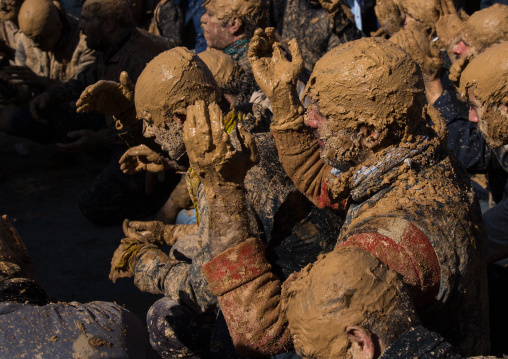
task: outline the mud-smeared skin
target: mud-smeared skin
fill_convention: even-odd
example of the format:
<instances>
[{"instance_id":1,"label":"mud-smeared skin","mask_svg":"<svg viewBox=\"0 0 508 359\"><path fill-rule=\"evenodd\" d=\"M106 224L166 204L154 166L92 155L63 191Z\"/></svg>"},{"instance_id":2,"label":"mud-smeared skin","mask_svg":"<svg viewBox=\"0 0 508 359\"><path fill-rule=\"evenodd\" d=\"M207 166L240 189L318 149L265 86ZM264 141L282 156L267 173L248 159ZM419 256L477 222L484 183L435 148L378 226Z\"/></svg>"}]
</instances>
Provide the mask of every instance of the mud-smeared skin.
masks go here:
<instances>
[{"instance_id":1,"label":"mud-smeared skin","mask_svg":"<svg viewBox=\"0 0 508 359\"><path fill-rule=\"evenodd\" d=\"M400 279L373 255L355 247L343 247L326 254L298 273L296 277L285 282L282 299L296 351L311 358L346 358L350 343L346 335L346 327L354 325L362 325L368 328L376 322L383 331L394 332L403 332L404 328L386 328L390 317L396 315L397 311L414 316L414 309L407 293L402 289L403 285Z\"/></svg>"},{"instance_id":2,"label":"mud-smeared skin","mask_svg":"<svg viewBox=\"0 0 508 359\"><path fill-rule=\"evenodd\" d=\"M499 4L494 4L494 5L480 11L478 11L473 14L464 22L464 26L461 35L463 39L473 53L480 53L488 47L494 44L508 39L508 6Z\"/></svg>"},{"instance_id":3,"label":"mud-smeared skin","mask_svg":"<svg viewBox=\"0 0 508 359\"><path fill-rule=\"evenodd\" d=\"M229 85L235 79L240 75L240 70L239 66L236 61L232 59L232 57L219 50L212 48L208 48L207 50L198 54L201 59L211 71L215 80L220 88L223 88Z\"/></svg>"},{"instance_id":4,"label":"mud-smeared skin","mask_svg":"<svg viewBox=\"0 0 508 359\"><path fill-rule=\"evenodd\" d=\"M206 0L204 6L208 9L220 20L225 20L235 18L241 19L246 18L252 19L255 22L266 19L268 10L268 3L264 0L248 0L250 1L242 0Z\"/></svg>"},{"instance_id":5,"label":"mud-smeared skin","mask_svg":"<svg viewBox=\"0 0 508 359\"><path fill-rule=\"evenodd\" d=\"M438 4L439 0L417 1L419 0L399 0L398 2L402 12L410 16L414 19L420 22L426 26L433 28L438 20L439 18Z\"/></svg>"},{"instance_id":6,"label":"mud-smeared skin","mask_svg":"<svg viewBox=\"0 0 508 359\"><path fill-rule=\"evenodd\" d=\"M440 73L443 63L438 47L435 42L432 42L432 37L421 23L412 21L406 27L398 32L389 40L397 44L410 54L413 59L419 65L425 80L426 77L431 78Z\"/></svg>"},{"instance_id":7,"label":"mud-smeared skin","mask_svg":"<svg viewBox=\"0 0 508 359\"><path fill-rule=\"evenodd\" d=\"M18 18L20 30L28 37L35 37L48 36L48 30L50 30L49 26L59 21L59 16L57 8L48 0L25 0L22 6L21 6Z\"/></svg>"},{"instance_id":8,"label":"mud-smeared skin","mask_svg":"<svg viewBox=\"0 0 508 359\"><path fill-rule=\"evenodd\" d=\"M379 22L380 22L381 27L387 35L391 36L401 29L404 25L405 17L402 13L401 10L396 1L392 0L381 0L377 1L374 9Z\"/></svg>"},{"instance_id":9,"label":"mud-smeared skin","mask_svg":"<svg viewBox=\"0 0 508 359\"><path fill-rule=\"evenodd\" d=\"M508 72L508 44L507 42L494 46L473 59L461 74L460 79L460 92L463 99L467 101L468 95L468 89L473 89L475 96L482 106L477 108L479 120L478 127L486 136L487 140L492 147L498 147L508 143L508 113L499 106L508 104L508 84L507 80Z\"/></svg>"},{"instance_id":10,"label":"mud-smeared skin","mask_svg":"<svg viewBox=\"0 0 508 359\"><path fill-rule=\"evenodd\" d=\"M185 115L187 106L192 105L198 98L211 102L217 99L220 92L214 81L213 76L202 60L184 47L172 49L157 56L147 65L139 77L135 92L135 102L138 119L145 119L161 127L166 121L172 121L173 114Z\"/></svg>"}]
</instances>

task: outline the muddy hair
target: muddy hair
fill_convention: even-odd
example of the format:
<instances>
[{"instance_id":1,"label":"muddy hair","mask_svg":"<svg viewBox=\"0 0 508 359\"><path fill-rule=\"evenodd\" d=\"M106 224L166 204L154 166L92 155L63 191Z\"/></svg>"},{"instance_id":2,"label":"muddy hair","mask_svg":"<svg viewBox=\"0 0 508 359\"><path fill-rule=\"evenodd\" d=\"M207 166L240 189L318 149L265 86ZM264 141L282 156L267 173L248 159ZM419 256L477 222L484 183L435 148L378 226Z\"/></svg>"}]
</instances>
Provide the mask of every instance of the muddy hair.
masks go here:
<instances>
[{"instance_id":1,"label":"muddy hair","mask_svg":"<svg viewBox=\"0 0 508 359\"><path fill-rule=\"evenodd\" d=\"M388 346L390 345L407 330L414 326L419 324L420 320L417 314L412 300L407 287L404 283L400 283L398 290L398 295L397 302L389 316L384 316L385 320L379 320L379 317L373 318L367 314L364 320L360 325L374 333Z\"/></svg>"},{"instance_id":2,"label":"muddy hair","mask_svg":"<svg viewBox=\"0 0 508 359\"><path fill-rule=\"evenodd\" d=\"M265 29L268 25L269 17L269 6L267 2L263 2L263 6L262 6L254 12L242 16L234 15L236 16L225 17L221 19L223 26L227 26L229 21L234 18L238 18L242 23L243 31L245 35L248 39L252 38L256 29L259 28Z\"/></svg>"},{"instance_id":3,"label":"muddy hair","mask_svg":"<svg viewBox=\"0 0 508 359\"><path fill-rule=\"evenodd\" d=\"M95 3L87 4L85 3L83 9L99 19L105 21L103 20L111 19L115 21L120 27L125 28L131 28L135 26L135 22L131 10L131 8L127 0L118 0L119 4L117 11L104 11L104 8L101 3Z\"/></svg>"}]
</instances>

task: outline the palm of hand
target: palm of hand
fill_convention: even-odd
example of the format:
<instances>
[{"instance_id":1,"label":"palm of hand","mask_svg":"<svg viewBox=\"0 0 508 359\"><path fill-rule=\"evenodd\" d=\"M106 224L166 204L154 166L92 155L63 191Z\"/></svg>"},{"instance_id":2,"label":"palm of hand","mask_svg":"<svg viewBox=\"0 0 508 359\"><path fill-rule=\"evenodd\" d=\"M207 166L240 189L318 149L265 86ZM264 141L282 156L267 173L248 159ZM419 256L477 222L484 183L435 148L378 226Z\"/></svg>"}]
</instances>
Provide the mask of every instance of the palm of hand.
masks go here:
<instances>
[{"instance_id":1,"label":"palm of hand","mask_svg":"<svg viewBox=\"0 0 508 359\"><path fill-rule=\"evenodd\" d=\"M94 84L89 86L84 90L76 104L77 108L77 112L97 111L106 115L117 115L126 111L134 105L134 87L126 72L122 72L119 83L112 81L101 80Z\"/></svg>"},{"instance_id":2,"label":"palm of hand","mask_svg":"<svg viewBox=\"0 0 508 359\"><path fill-rule=\"evenodd\" d=\"M249 58L256 81L267 97L271 98L281 91L289 91L296 83L303 68L303 61L299 47L294 39L289 42L289 47L292 57L291 61L287 60L280 45L276 40L273 28L267 28L265 31L258 29L251 41L249 49Z\"/></svg>"},{"instance_id":3,"label":"palm of hand","mask_svg":"<svg viewBox=\"0 0 508 359\"><path fill-rule=\"evenodd\" d=\"M186 121L184 125L184 139L191 166L198 175L204 186L237 185L241 185L247 171L259 161L259 156L254 139L250 134L242 129L237 129L240 143L241 151L237 151L231 144L229 137L224 128L222 113L218 105L214 103L208 106L202 101L198 101L193 105L188 107Z\"/></svg>"}]
</instances>

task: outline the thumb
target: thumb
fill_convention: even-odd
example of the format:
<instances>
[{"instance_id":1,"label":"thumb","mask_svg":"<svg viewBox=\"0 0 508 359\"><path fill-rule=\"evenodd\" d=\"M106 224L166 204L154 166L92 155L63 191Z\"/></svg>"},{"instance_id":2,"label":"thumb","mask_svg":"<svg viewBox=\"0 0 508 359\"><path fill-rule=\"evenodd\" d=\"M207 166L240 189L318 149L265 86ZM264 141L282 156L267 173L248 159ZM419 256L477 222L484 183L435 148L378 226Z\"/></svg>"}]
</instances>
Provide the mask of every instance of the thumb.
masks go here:
<instances>
[{"instance_id":1,"label":"thumb","mask_svg":"<svg viewBox=\"0 0 508 359\"><path fill-rule=\"evenodd\" d=\"M134 86L132 82L129 77L128 73L126 71L122 71L120 75L120 81L122 88L123 93L131 100L133 99L134 87Z\"/></svg>"}]
</instances>

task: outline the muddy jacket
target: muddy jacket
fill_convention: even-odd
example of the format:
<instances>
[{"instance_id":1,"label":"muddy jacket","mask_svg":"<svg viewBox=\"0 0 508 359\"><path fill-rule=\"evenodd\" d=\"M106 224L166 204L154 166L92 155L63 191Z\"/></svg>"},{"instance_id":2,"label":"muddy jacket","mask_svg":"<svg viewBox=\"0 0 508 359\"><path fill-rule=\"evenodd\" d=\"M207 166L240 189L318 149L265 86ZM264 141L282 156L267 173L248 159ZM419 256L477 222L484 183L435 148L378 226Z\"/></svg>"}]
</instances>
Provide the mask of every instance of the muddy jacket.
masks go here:
<instances>
[{"instance_id":1,"label":"muddy jacket","mask_svg":"<svg viewBox=\"0 0 508 359\"><path fill-rule=\"evenodd\" d=\"M287 0L285 6L282 22L278 27L283 39L287 41L296 38L301 49L305 65L306 70L310 73L318 59L322 57L325 53L343 43L361 38L364 35L357 29L351 12L347 5L342 5L341 7L333 17L324 9L320 5L315 6L310 4L309 0Z\"/></svg>"},{"instance_id":2,"label":"muddy jacket","mask_svg":"<svg viewBox=\"0 0 508 359\"><path fill-rule=\"evenodd\" d=\"M97 57L93 64L66 83L60 86L55 86L49 90L51 97L54 101L66 101L77 100L86 87L95 83L100 80L106 80L118 82L121 71L127 71L130 79L134 84L148 62L160 53L168 49L167 44L158 37L140 29L134 29L128 38L119 44L107 54L101 53L97 53Z\"/></svg>"},{"instance_id":3,"label":"muddy jacket","mask_svg":"<svg viewBox=\"0 0 508 359\"><path fill-rule=\"evenodd\" d=\"M457 354L455 350L443 337L436 333L432 332L421 326L417 326L408 330L393 342L383 353L378 359L405 358L434 359L460 359L464 357ZM494 359L496 357L485 357L474 357L477 358L490 358Z\"/></svg>"},{"instance_id":4,"label":"muddy jacket","mask_svg":"<svg viewBox=\"0 0 508 359\"><path fill-rule=\"evenodd\" d=\"M64 82L68 81L82 73L87 68L92 65L95 59L95 53L87 47L85 40L81 37L77 19L67 15L64 27L62 29L62 36L57 45L59 55L58 57L52 52L45 52L36 47L32 41L21 32L18 36L18 46L16 52L16 65L29 67L37 75Z\"/></svg>"},{"instance_id":5,"label":"muddy jacket","mask_svg":"<svg viewBox=\"0 0 508 359\"><path fill-rule=\"evenodd\" d=\"M338 246L348 245L361 248L375 255L392 269L400 273L411 288L425 326L441 334L465 355L488 353L488 330L486 276L484 257L485 238L480 212L468 179L458 165L450 160L442 149L426 145L425 141L413 148L394 148L384 153L375 165L363 168L350 179L355 183L347 202L348 214L338 240ZM235 346L243 352L269 355L291 349L292 343L285 317L281 310L281 281L275 274L266 258L264 245L256 238L229 249L202 267L213 292L217 295ZM302 192L319 207L338 205L333 203L327 190L335 183L337 170L321 162L319 144L310 130L303 128L303 119L299 119L299 131L273 131L281 162L289 175Z\"/></svg>"},{"instance_id":6,"label":"muddy jacket","mask_svg":"<svg viewBox=\"0 0 508 359\"><path fill-rule=\"evenodd\" d=\"M315 261L319 254L332 250L342 221L338 214L331 210L319 210L297 190L285 173L277 157L276 147L270 133L255 133L256 143L260 152L261 162L249 171L245 180L248 201L252 209L250 215L254 228L259 222L268 244L268 255L274 269L283 279L293 272L299 270L309 263ZM208 208L203 186L195 182L196 178L188 175L190 193L196 200L200 225L196 227L194 233L188 234L173 246L170 256L157 249L138 252L135 270L134 282L141 290L165 295L200 312L215 310L217 306L217 298L211 291L201 271L202 265L212 259L207 251L208 231ZM242 122L245 128L253 132L257 131L249 124ZM233 133L230 138L235 141Z\"/></svg>"}]
</instances>

